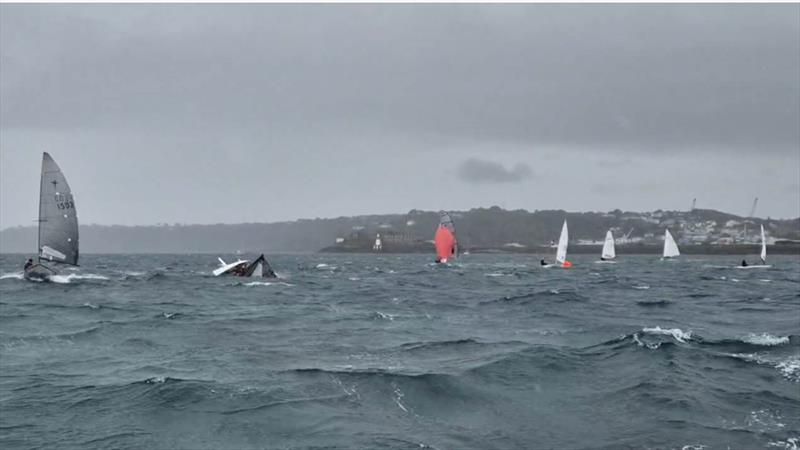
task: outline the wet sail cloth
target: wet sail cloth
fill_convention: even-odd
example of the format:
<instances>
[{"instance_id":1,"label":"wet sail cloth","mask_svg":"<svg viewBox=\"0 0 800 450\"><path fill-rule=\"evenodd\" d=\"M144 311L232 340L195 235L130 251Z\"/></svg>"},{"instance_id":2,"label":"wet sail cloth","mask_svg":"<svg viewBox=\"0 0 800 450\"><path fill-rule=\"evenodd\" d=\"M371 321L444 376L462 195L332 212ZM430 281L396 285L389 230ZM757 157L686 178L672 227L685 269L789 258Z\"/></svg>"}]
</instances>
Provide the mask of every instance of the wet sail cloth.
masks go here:
<instances>
[{"instance_id":1,"label":"wet sail cloth","mask_svg":"<svg viewBox=\"0 0 800 450\"><path fill-rule=\"evenodd\" d=\"M567 263L566 259L569 236L568 235L568 230L567 221L565 220L563 224L558 244L557 251L556 260L559 265L567 267L572 265Z\"/></svg>"},{"instance_id":2,"label":"wet sail cloth","mask_svg":"<svg viewBox=\"0 0 800 450\"><path fill-rule=\"evenodd\" d=\"M615 248L614 239L611 230L608 230L606 235L604 244L601 255L601 258L605 260L611 260L615 258Z\"/></svg>"},{"instance_id":3,"label":"wet sail cloth","mask_svg":"<svg viewBox=\"0 0 800 450\"><path fill-rule=\"evenodd\" d=\"M678 247L676 243L668 229L666 229L665 234L663 254L663 258L670 258L679 256L680 254Z\"/></svg>"},{"instance_id":4,"label":"wet sail cloth","mask_svg":"<svg viewBox=\"0 0 800 450\"><path fill-rule=\"evenodd\" d=\"M39 234L38 238L39 260L56 262L73 265L78 265L79 249L78 222L75 201L67 181L59 167L49 154L45 152L43 156L40 189L39 216Z\"/></svg>"},{"instance_id":5,"label":"wet sail cloth","mask_svg":"<svg viewBox=\"0 0 800 450\"><path fill-rule=\"evenodd\" d=\"M259 257L248 266L243 276L249 277L272 278L277 278L277 276L266 259L262 253Z\"/></svg>"},{"instance_id":6,"label":"wet sail cloth","mask_svg":"<svg viewBox=\"0 0 800 450\"><path fill-rule=\"evenodd\" d=\"M441 212L440 223L435 234L434 240L437 256L437 261L444 262L451 258L457 257L457 242L454 224L448 213Z\"/></svg>"}]
</instances>

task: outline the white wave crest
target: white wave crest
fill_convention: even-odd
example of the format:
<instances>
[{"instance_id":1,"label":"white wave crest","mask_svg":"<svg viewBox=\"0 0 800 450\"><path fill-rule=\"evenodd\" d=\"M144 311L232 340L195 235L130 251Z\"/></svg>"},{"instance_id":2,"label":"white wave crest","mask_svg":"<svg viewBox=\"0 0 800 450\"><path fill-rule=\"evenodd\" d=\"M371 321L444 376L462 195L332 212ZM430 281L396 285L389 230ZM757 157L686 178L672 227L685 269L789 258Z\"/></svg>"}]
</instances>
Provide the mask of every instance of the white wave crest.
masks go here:
<instances>
[{"instance_id":1,"label":"white wave crest","mask_svg":"<svg viewBox=\"0 0 800 450\"><path fill-rule=\"evenodd\" d=\"M295 285L289 283L283 282L272 282L258 281L254 281L252 282L244 283L244 286L252 287L257 286L267 286L276 285L289 286L293 286Z\"/></svg>"},{"instance_id":2,"label":"white wave crest","mask_svg":"<svg viewBox=\"0 0 800 450\"><path fill-rule=\"evenodd\" d=\"M636 285L638 286L633 286L634 289L645 290L650 289L650 286L646 285Z\"/></svg>"},{"instance_id":3,"label":"white wave crest","mask_svg":"<svg viewBox=\"0 0 800 450\"><path fill-rule=\"evenodd\" d=\"M742 339L744 342L756 345L771 346L781 345L789 343L789 337L783 336L774 336L767 333L757 334L751 333Z\"/></svg>"},{"instance_id":4,"label":"white wave crest","mask_svg":"<svg viewBox=\"0 0 800 450\"><path fill-rule=\"evenodd\" d=\"M61 275L57 274L49 277L49 280L55 283L64 284L70 283L74 280L109 280L109 278L101 275L88 273L84 274L71 273L67 275Z\"/></svg>"},{"instance_id":5,"label":"white wave crest","mask_svg":"<svg viewBox=\"0 0 800 450\"><path fill-rule=\"evenodd\" d=\"M5 279L17 279L21 280L24 279L23 273L21 272L15 272L13 273L6 273L2 275L0 275L0 280Z\"/></svg>"},{"instance_id":6,"label":"white wave crest","mask_svg":"<svg viewBox=\"0 0 800 450\"><path fill-rule=\"evenodd\" d=\"M782 374L786 378L790 380L800 382L800 355L796 355L787 359L779 362L776 367Z\"/></svg>"},{"instance_id":7,"label":"white wave crest","mask_svg":"<svg viewBox=\"0 0 800 450\"><path fill-rule=\"evenodd\" d=\"M691 338L691 331L685 332L682 330L677 328L669 329L663 329L658 326L650 328L645 328L641 331L648 334L665 335L669 335L679 342L684 343Z\"/></svg>"},{"instance_id":8,"label":"white wave crest","mask_svg":"<svg viewBox=\"0 0 800 450\"><path fill-rule=\"evenodd\" d=\"M795 437L793 438L789 438L785 441L781 441L769 442L767 445L770 447L776 447L781 449L790 450L800 450L800 437Z\"/></svg>"}]
</instances>

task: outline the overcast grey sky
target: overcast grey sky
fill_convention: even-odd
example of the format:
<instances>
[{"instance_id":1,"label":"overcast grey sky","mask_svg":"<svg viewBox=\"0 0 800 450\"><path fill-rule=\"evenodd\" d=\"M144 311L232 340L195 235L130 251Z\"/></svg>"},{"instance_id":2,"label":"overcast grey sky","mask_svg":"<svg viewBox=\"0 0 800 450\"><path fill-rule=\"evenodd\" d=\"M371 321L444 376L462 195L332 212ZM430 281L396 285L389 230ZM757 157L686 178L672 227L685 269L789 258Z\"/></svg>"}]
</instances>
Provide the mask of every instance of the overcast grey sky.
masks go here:
<instances>
[{"instance_id":1,"label":"overcast grey sky","mask_svg":"<svg viewBox=\"0 0 800 450\"><path fill-rule=\"evenodd\" d=\"M42 150L50 152L63 169L73 189L81 223L122 224L248 222L428 209L464 209L497 204L506 208L588 210L687 209L695 196L699 206L744 214L758 195L760 216L800 217L800 5L233 5L4 5L0 6L0 226L33 225L37 216L38 178Z\"/></svg>"}]
</instances>

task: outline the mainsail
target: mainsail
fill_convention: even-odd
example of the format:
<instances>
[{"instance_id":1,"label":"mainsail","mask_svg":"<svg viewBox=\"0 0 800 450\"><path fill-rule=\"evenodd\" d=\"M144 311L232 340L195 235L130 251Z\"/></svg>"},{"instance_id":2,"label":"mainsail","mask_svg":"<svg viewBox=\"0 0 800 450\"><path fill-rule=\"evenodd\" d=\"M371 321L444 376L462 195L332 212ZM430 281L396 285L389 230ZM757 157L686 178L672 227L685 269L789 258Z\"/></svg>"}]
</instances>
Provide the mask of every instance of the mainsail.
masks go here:
<instances>
[{"instance_id":1,"label":"mainsail","mask_svg":"<svg viewBox=\"0 0 800 450\"><path fill-rule=\"evenodd\" d=\"M563 224L558 244L556 259L557 262L562 265L565 263L566 259L567 250L568 242L568 229L566 219Z\"/></svg>"},{"instance_id":2,"label":"mainsail","mask_svg":"<svg viewBox=\"0 0 800 450\"><path fill-rule=\"evenodd\" d=\"M74 199L66 179L56 163L46 151L43 155L40 188L39 219L39 234L38 238L39 260L53 261L66 264L78 265L79 249L78 222Z\"/></svg>"},{"instance_id":3,"label":"mainsail","mask_svg":"<svg viewBox=\"0 0 800 450\"><path fill-rule=\"evenodd\" d=\"M765 231L763 225L761 225L761 237L762 245L760 257L763 265L764 264L766 263L767 250L766 245L766 240Z\"/></svg>"},{"instance_id":4,"label":"mainsail","mask_svg":"<svg viewBox=\"0 0 800 450\"><path fill-rule=\"evenodd\" d=\"M457 241L455 233L455 227L448 213L441 212L440 223L437 229L434 240L438 260L443 262L448 260L449 258L457 256Z\"/></svg>"},{"instance_id":5,"label":"mainsail","mask_svg":"<svg viewBox=\"0 0 800 450\"><path fill-rule=\"evenodd\" d=\"M678 247L675 241L670 233L668 229L666 229L665 232L664 246L663 253L663 257L666 258L676 257L680 255Z\"/></svg>"},{"instance_id":6,"label":"mainsail","mask_svg":"<svg viewBox=\"0 0 800 450\"><path fill-rule=\"evenodd\" d=\"M608 230L606 236L601 256L604 259L609 260L615 258L615 248L614 239L611 230Z\"/></svg>"}]
</instances>

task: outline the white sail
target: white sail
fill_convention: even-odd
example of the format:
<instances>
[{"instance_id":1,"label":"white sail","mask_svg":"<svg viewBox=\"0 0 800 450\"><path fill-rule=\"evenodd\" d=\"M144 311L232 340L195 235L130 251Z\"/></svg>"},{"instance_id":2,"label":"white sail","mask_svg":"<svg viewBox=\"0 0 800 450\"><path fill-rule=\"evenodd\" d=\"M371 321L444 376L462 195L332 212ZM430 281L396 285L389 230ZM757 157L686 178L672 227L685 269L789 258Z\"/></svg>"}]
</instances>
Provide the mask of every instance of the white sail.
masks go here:
<instances>
[{"instance_id":1,"label":"white sail","mask_svg":"<svg viewBox=\"0 0 800 450\"><path fill-rule=\"evenodd\" d=\"M77 265L79 256L78 222L74 198L66 179L58 166L49 154L45 152L43 156L40 184L39 221L39 259L58 262L66 264Z\"/></svg>"},{"instance_id":2,"label":"white sail","mask_svg":"<svg viewBox=\"0 0 800 450\"><path fill-rule=\"evenodd\" d=\"M609 260L615 258L615 247L613 235L611 231L612 230L608 230L606 236L601 256L604 259Z\"/></svg>"},{"instance_id":3,"label":"white sail","mask_svg":"<svg viewBox=\"0 0 800 450\"><path fill-rule=\"evenodd\" d=\"M760 257L763 265L764 264L766 263L767 250L766 245L766 240L765 231L763 225L761 225L761 237L762 245Z\"/></svg>"},{"instance_id":4,"label":"white sail","mask_svg":"<svg viewBox=\"0 0 800 450\"><path fill-rule=\"evenodd\" d=\"M568 243L568 228L566 219L563 224L558 244L556 259L558 263L563 265L566 260L567 249Z\"/></svg>"},{"instance_id":5,"label":"white sail","mask_svg":"<svg viewBox=\"0 0 800 450\"><path fill-rule=\"evenodd\" d=\"M665 229L665 235L664 244L663 257L666 258L676 257L680 255L678 247L675 241L670 233L668 229Z\"/></svg>"}]
</instances>

